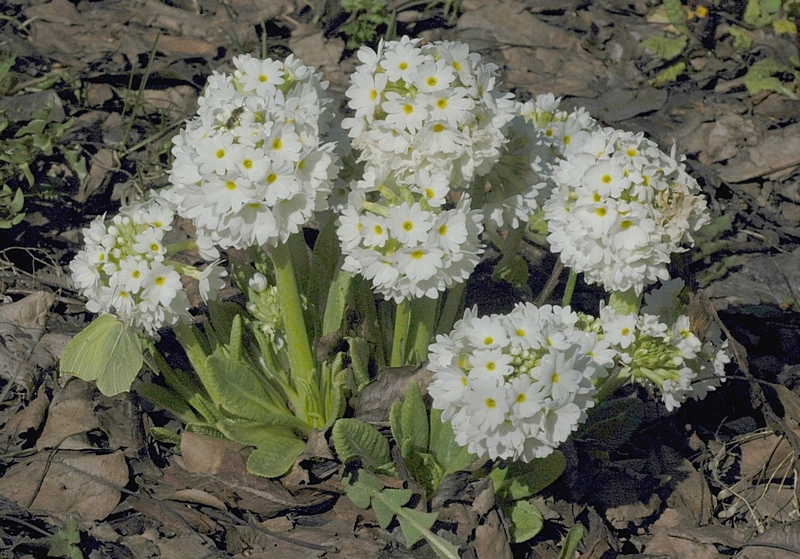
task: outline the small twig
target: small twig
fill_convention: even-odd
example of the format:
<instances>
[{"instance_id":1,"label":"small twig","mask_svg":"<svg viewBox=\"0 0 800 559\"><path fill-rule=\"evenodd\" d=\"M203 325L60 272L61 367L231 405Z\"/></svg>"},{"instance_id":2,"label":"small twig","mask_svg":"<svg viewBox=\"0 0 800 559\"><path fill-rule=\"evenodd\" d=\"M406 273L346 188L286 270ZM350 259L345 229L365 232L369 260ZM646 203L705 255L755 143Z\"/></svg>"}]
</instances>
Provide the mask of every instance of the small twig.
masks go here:
<instances>
[{"instance_id":1,"label":"small twig","mask_svg":"<svg viewBox=\"0 0 800 559\"><path fill-rule=\"evenodd\" d=\"M564 268L563 262L558 258L554 266L550 276L543 288L534 301L534 305L538 307L542 306L548 299L559 282L560 276Z\"/></svg>"},{"instance_id":2,"label":"small twig","mask_svg":"<svg viewBox=\"0 0 800 559\"><path fill-rule=\"evenodd\" d=\"M45 537L52 537L52 534L38 527L33 524L26 521L13 516L6 515L4 514L0 514L0 519L4 520L4 521L13 523L18 524L27 528L32 531L37 533Z\"/></svg>"}]
</instances>

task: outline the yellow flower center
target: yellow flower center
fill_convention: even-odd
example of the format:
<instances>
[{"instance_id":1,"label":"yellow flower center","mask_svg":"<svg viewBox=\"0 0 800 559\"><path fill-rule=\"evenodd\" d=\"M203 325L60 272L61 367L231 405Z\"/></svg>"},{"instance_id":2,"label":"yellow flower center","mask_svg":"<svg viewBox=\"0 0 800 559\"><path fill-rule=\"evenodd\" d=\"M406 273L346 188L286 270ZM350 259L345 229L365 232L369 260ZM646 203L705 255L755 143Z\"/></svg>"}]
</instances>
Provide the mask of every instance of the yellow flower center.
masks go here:
<instances>
[{"instance_id":1,"label":"yellow flower center","mask_svg":"<svg viewBox=\"0 0 800 559\"><path fill-rule=\"evenodd\" d=\"M416 260L418 260L422 259L424 255L424 251L420 250L416 250L411 253L412 258Z\"/></svg>"},{"instance_id":2,"label":"yellow flower center","mask_svg":"<svg viewBox=\"0 0 800 559\"><path fill-rule=\"evenodd\" d=\"M376 89L372 89L369 94L370 100L374 101L377 99L378 95L378 93Z\"/></svg>"},{"instance_id":3,"label":"yellow flower center","mask_svg":"<svg viewBox=\"0 0 800 559\"><path fill-rule=\"evenodd\" d=\"M487 398L486 401L486 406L491 409L495 408L496 406L496 402L495 400L491 398Z\"/></svg>"},{"instance_id":4,"label":"yellow flower center","mask_svg":"<svg viewBox=\"0 0 800 559\"><path fill-rule=\"evenodd\" d=\"M407 104L403 106L403 109L404 113L408 114L412 114L414 111L413 105L409 104Z\"/></svg>"},{"instance_id":5,"label":"yellow flower center","mask_svg":"<svg viewBox=\"0 0 800 559\"><path fill-rule=\"evenodd\" d=\"M402 227L405 231L409 232L413 230L414 226L413 222L409 221L407 221L403 223Z\"/></svg>"},{"instance_id":6,"label":"yellow flower center","mask_svg":"<svg viewBox=\"0 0 800 559\"><path fill-rule=\"evenodd\" d=\"M161 276L160 276L156 278L154 283L159 286L163 286L166 281L165 277Z\"/></svg>"},{"instance_id":7,"label":"yellow flower center","mask_svg":"<svg viewBox=\"0 0 800 559\"><path fill-rule=\"evenodd\" d=\"M253 166L253 161L250 159L244 159L242 163L242 165L245 169L250 170Z\"/></svg>"},{"instance_id":8,"label":"yellow flower center","mask_svg":"<svg viewBox=\"0 0 800 559\"><path fill-rule=\"evenodd\" d=\"M483 341L483 342L485 345L489 345L493 343L493 337L489 336L487 336Z\"/></svg>"},{"instance_id":9,"label":"yellow flower center","mask_svg":"<svg viewBox=\"0 0 800 559\"><path fill-rule=\"evenodd\" d=\"M429 87L434 87L437 85L438 81L436 77L432 76L428 78L427 78L426 82Z\"/></svg>"},{"instance_id":10,"label":"yellow flower center","mask_svg":"<svg viewBox=\"0 0 800 559\"><path fill-rule=\"evenodd\" d=\"M438 123L433 126L433 130L435 133L439 133L443 131L445 128L444 124Z\"/></svg>"},{"instance_id":11,"label":"yellow flower center","mask_svg":"<svg viewBox=\"0 0 800 559\"><path fill-rule=\"evenodd\" d=\"M612 182L612 178L610 174L605 174L601 177L601 181L606 184L610 184Z\"/></svg>"},{"instance_id":12,"label":"yellow flower center","mask_svg":"<svg viewBox=\"0 0 800 559\"><path fill-rule=\"evenodd\" d=\"M595 210L596 215L600 216L598 217L603 217L607 214L607 210L605 208L601 207Z\"/></svg>"},{"instance_id":13,"label":"yellow flower center","mask_svg":"<svg viewBox=\"0 0 800 559\"><path fill-rule=\"evenodd\" d=\"M448 103L447 99L445 98L441 98L436 101L436 105L439 109L443 110L447 107Z\"/></svg>"},{"instance_id":14,"label":"yellow flower center","mask_svg":"<svg viewBox=\"0 0 800 559\"><path fill-rule=\"evenodd\" d=\"M225 186L227 190L233 191L237 189L237 186L234 181L229 181L231 180L227 181L226 180Z\"/></svg>"},{"instance_id":15,"label":"yellow flower center","mask_svg":"<svg viewBox=\"0 0 800 559\"><path fill-rule=\"evenodd\" d=\"M266 178L266 182L269 184L271 184L277 180L277 175L274 173L270 173Z\"/></svg>"},{"instance_id":16,"label":"yellow flower center","mask_svg":"<svg viewBox=\"0 0 800 559\"><path fill-rule=\"evenodd\" d=\"M401 62L398 66L398 67L400 70L404 70L408 68L408 63L406 62Z\"/></svg>"},{"instance_id":17,"label":"yellow flower center","mask_svg":"<svg viewBox=\"0 0 800 559\"><path fill-rule=\"evenodd\" d=\"M259 75L258 79L260 83L261 82L264 83L268 81L268 76L261 74L263 75Z\"/></svg>"},{"instance_id":18,"label":"yellow flower center","mask_svg":"<svg viewBox=\"0 0 800 559\"><path fill-rule=\"evenodd\" d=\"M441 225L437 232L442 236L446 235L447 231L447 226L448 225L445 224Z\"/></svg>"},{"instance_id":19,"label":"yellow flower center","mask_svg":"<svg viewBox=\"0 0 800 559\"><path fill-rule=\"evenodd\" d=\"M216 151L215 155L217 159L221 159L225 157L226 153L227 152L223 149L221 148Z\"/></svg>"}]
</instances>

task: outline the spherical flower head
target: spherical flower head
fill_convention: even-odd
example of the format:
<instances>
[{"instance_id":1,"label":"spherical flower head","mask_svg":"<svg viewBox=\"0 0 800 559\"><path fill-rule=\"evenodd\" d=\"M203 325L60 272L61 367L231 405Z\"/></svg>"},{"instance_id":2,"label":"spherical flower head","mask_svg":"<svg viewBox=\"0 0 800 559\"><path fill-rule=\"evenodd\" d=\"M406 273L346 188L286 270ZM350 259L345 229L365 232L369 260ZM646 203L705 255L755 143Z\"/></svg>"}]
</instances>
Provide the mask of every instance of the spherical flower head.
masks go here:
<instances>
[{"instance_id":1,"label":"spherical flower head","mask_svg":"<svg viewBox=\"0 0 800 559\"><path fill-rule=\"evenodd\" d=\"M172 209L157 199L141 203L135 203L121 208L108 224L101 215L84 232L85 246L70 263L73 283L87 299L87 308L92 312L107 313L114 312L130 325L153 333L159 328L188 316L188 301L180 283L180 276L172 266L164 265L166 250L163 243L164 232L169 229L173 219Z\"/></svg>"},{"instance_id":2,"label":"spherical flower head","mask_svg":"<svg viewBox=\"0 0 800 559\"><path fill-rule=\"evenodd\" d=\"M555 166L552 178L555 185L543 205L552 252L560 253L564 264L583 274L586 282L601 284L607 291L625 291L631 288L640 295L645 286L668 278L667 266L671 253L685 250L680 243L693 243L691 234L709 220L705 200L699 196L699 187L673 155L667 155L642 135L606 128L576 133L563 148L563 157Z\"/></svg>"},{"instance_id":3,"label":"spherical flower head","mask_svg":"<svg viewBox=\"0 0 800 559\"><path fill-rule=\"evenodd\" d=\"M692 332L689 316L685 314L669 317L677 307L685 313L685 308L677 299L678 283L669 283L655 290L647 297L648 303L639 315L618 315L608 307L601 308L599 320L594 321L593 327L602 329L603 341L608 343L610 348L617 351L618 374L629 377L630 381L638 383L661 393L662 400L669 411L676 409L688 398L701 399L725 380L724 366L731 360L726 339L723 343L719 328L712 324L702 340ZM666 315L660 316L648 313L659 309L667 309ZM633 326L633 334L621 335L622 330L627 332Z\"/></svg>"},{"instance_id":4,"label":"spherical flower head","mask_svg":"<svg viewBox=\"0 0 800 559\"><path fill-rule=\"evenodd\" d=\"M435 408L443 410L442 419L451 421L457 442L468 447L470 452L495 458L527 461L548 455L564 441L586 417L586 410L594 405L594 380L608 373L589 353L598 348L596 335L590 335L578 328L579 316L568 308L546 306L538 308L530 304L519 304L510 314L477 317L477 308L468 309L449 334L439 336L429 348L430 367L435 373L429 389Z\"/></svg>"},{"instance_id":5,"label":"spherical flower head","mask_svg":"<svg viewBox=\"0 0 800 559\"><path fill-rule=\"evenodd\" d=\"M451 188L466 189L473 178L485 175L498 160L505 137L504 129L514 115L515 107L510 95L500 93L496 88L497 66L484 62L464 44L445 41L423 44L417 39L404 37L397 41L381 42L376 52L364 46L357 55L363 63L351 77L351 85L346 92L349 107L356 113L343 122L362 160L369 166L393 170L399 182L410 184L419 168L446 173Z\"/></svg>"},{"instance_id":6,"label":"spherical flower head","mask_svg":"<svg viewBox=\"0 0 800 559\"><path fill-rule=\"evenodd\" d=\"M374 290L397 302L422 297L436 298L442 291L467 280L479 261L483 248L480 239L482 229L480 212L470 209L470 197L464 194L455 206L442 204L430 205L424 195L407 188L400 189L403 195L395 195L384 179L382 187L374 191L370 186L352 193L338 220L337 232L345 258L343 269L352 274L360 274L372 283ZM428 177L430 185L435 185L439 179Z\"/></svg>"},{"instance_id":7,"label":"spherical flower head","mask_svg":"<svg viewBox=\"0 0 800 559\"><path fill-rule=\"evenodd\" d=\"M325 210L338 170L333 143L323 143L321 137L327 130L331 115L324 92L327 86L319 74L292 56L283 61L256 59L249 55L240 55L233 60L236 69L232 75L216 73L210 77L204 95L199 99L200 110L173 141L174 164L170 174L172 186L170 200L176 205L178 214L193 221L200 236L212 238L222 248L247 248L255 244L276 244L285 241L311 219L315 211Z\"/></svg>"}]
</instances>

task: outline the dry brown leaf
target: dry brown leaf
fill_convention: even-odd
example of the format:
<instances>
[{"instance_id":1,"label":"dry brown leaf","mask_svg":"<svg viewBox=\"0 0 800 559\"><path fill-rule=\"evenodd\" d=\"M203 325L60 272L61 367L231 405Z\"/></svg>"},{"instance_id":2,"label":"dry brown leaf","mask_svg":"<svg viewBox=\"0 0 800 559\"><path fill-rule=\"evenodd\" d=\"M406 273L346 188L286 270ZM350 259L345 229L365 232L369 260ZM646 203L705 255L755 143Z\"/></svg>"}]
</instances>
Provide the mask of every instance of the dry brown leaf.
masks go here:
<instances>
[{"instance_id":1,"label":"dry brown leaf","mask_svg":"<svg viewBox=\"0 0 800 559\"><path fill-rule=\"evenodd\" d=\"M69 440L72 436L86 433L100 427L98 419L94 411L94 405L89 395L89 385L84 381L77 379L71 379L62 390L57 392L49 408L48 418L41 436L37 442L37 451L58 447L62 449L78 450L88 448L81 439Z\"/></svg>"},{"instance_id":2,"label":"dry brown leaf","mask_svg":"<svg viewBox=\"0 0 800 559\"><path fill-rule=\"evenodd\" d=\"M203 435L184 430L181 436L181 453L184 462L183 466L188 473L216 475L223 469L225 460L243 451L248 446L223 439Z\"/></svg>"},{"instance_id":3,"label":"dry brown leaf","mask_svg":"<svg viewBox=\"0 0 800 559\"><path fill-rule=\"evenodd\" d=\"M55 516L78 514L86 521L103 520L116 506L120 498L120 491L116 488L126 486L129 480L128 464L120 451L108 454L87 454L70 451L58 451L51 459L51 452L39 453L29 460L12 466L0 481L0 493L14 500L22 506L46 511Z\"/></svg>"},{"instance_id":4,"label":"dry brown leaf","mask_svg":"<svg viewBox=\"0 0 800 559\"><path fill-rule=\"evenodd\" d=\"M347 83L348 77L344 75L339 65L339 60L344 50L345 44L343 40L338 38L325 38L323 31L317 25L309 24L302 24L293 31L289 46L293 53L309 66L313 66L323 73L326 79L340 87Z\"/></svg>"},{"instance_id":5,"label":"dry brown leaf","mask_svg":"<svg viewBox=\"0 0 800 559\"><path fill-rule=\"evenodd\" d=\"M473 544L477 557L482 558L484 557L496 559L513 559L513 558L507 534L499 515L496 510L491 510L487 516L484 522L477 526L475 530L475 539Z\"/></svg>"},{"instance_id":6,"label":"dry brown leaf","mask_svg":"<svg viewBox=\"0 0 800 559\"><path fill-rule=\"evenodd\" d=\"M790 475L796 459L790 444L785 438L772 433L764 433L763 437L753 438L742 443L739 448L741 457L740 462L740 478L749 481L756 477L767 479L776 475L779 479L785 475Z\"/></svg>"},{"instance_id":7,"label":"dry brown leaf","mask_svg":"<svg viewBox=\"0 0 800 559\"><path fill-rule=\"evenodd\" d=\"M389 420L389 409L394 401L403 399L411 383L418 382L424 396L427 392L427 388L434 373L424 366L420 367L409 366L392 368L388 367L379 370L376 379L365 387L360 394L356 409L356 417L366 422L384 422Z\"/></svg>"},{"instance_id":8,"label":"dry brown leaf","mask_svg":"<svg viewBox=\"0 0 800 559\"><path fill-rule=\"evenodd\" d=\"M107 149L101 149L91 158L89 171L86 178L81 185L75 197L77 202L85 202L93 193L99 189L108 173L119 167L119 162L115 150Z\"/></svg>"},{"instance_id":9,"label":"dry brown leaf","mask_svg":"<svg viewBox=\"0 0 800 559\"><path fill-rule=\"evenodd\" d=\"M3 436L6 445L12 445L16 442L17 438L29 430L38 430L44 420L50 402L50 398L46 393L42 392L26 407L19 411L5 424L0 432Z\"/></svg>"},{"instance_id":10,"label":"dry brown leaf","mask_svg":"<svg viewBox=\"0 0 800 559\"><path fill-rule=\"evenodd\" d=\"M711 521L714 505L713 498L705 479L694 467L689 460L683 459L681 465L677 468L673 477L678 480L674 490L667 499L667 505L681 514L697 525L705 525Z\"/></svg>"},{"instance_id":11,"label":"dry brown leaf","mask_svg":"<svg viewBox=\"0 0 800 559\"><path fill-rule=\"evenodd\" d=\"M214 533L220 529L219 525L213 519L199 511L179 503L163 501L158 502L130 495L129 500L135 510L167 526L179 534L191 534L193 529L206 534Z\"/></svg>"},{"instance_id":12,"label":"dry brown leaf","mask_svg":"<svg viewBox=\"0 0 800 559\"><path fill-rule=\"evenodd\" d=\"M224 511L227 510L227 506L221 500L205 491L193 488L192 488L175 491L168 499L174 501L189 502L204 505Z\"/></svg>"}]
</instances>

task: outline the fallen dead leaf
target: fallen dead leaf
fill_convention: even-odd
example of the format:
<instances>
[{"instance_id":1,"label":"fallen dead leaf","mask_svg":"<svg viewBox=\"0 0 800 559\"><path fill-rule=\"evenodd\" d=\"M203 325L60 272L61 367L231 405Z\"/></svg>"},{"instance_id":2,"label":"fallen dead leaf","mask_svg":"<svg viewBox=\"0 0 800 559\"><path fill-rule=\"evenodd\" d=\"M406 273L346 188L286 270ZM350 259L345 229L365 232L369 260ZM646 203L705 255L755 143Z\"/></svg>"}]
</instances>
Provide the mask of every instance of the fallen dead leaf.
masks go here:
<instances>
[{"instance_id":1,"label":"fallen dead leaf","mask_svg":"<svg viewBox=\"0 0 800 559\"><path fill-rule=\"evenodd\" d=\"M62 389L56 393L48 411L48 418L41 436L37 442L37 451L42 452L43 450L57 447L66 450L81 450L94 447L87 444L85 437L75 437L101 427L94 410L94 404L89 395L89 385L78 379L71 379Z\"/></svg>"},{"instance_id":2,"label":"fallen dead leaf","mask_svg":"<svg viewBox=\"0 0 800 559\"><path fill-rule=\"evenodd\" d=\"M384 422L389 420L389 409L394 401L403 399L411 383L418 382L423 395L427 394L427 387L431 380L434 373L426 367L412 367L383 368L379 370L375 380L362 389L356 408L356 417L366 422Z\"/></svg>"},{"instance_id":3,"label":"fallen dead leaf","mask_svg":"<svg viewBox=\"0 0 800 559\"><path fill-rule=\"evenodd\" d=\"M50 401L49 397L46 393L42 392L24 408L16 413L3 427L0 431L2 435L4 446L10 446L16 443L18 438L31 430L37 431L44 421Z\"/></svg>"},{"instance_id":4,"label":"fallen dead leaf","mask_svg":"<svg viewBox=\"0 0 800 559\"><path fill-rule=\"evenodd\" d=\"M27 461L13 465L0 480L0 493L14 500L24 507L43 510L60 518L70 514L78 514L86 521L103 520L116 507L121 495L117 487L127 486L129 479L128 464L120 451L106 454L86 454L73 451L59 451L51 456L50 452L39 453Z\"/></svg>"}]
</instances>

